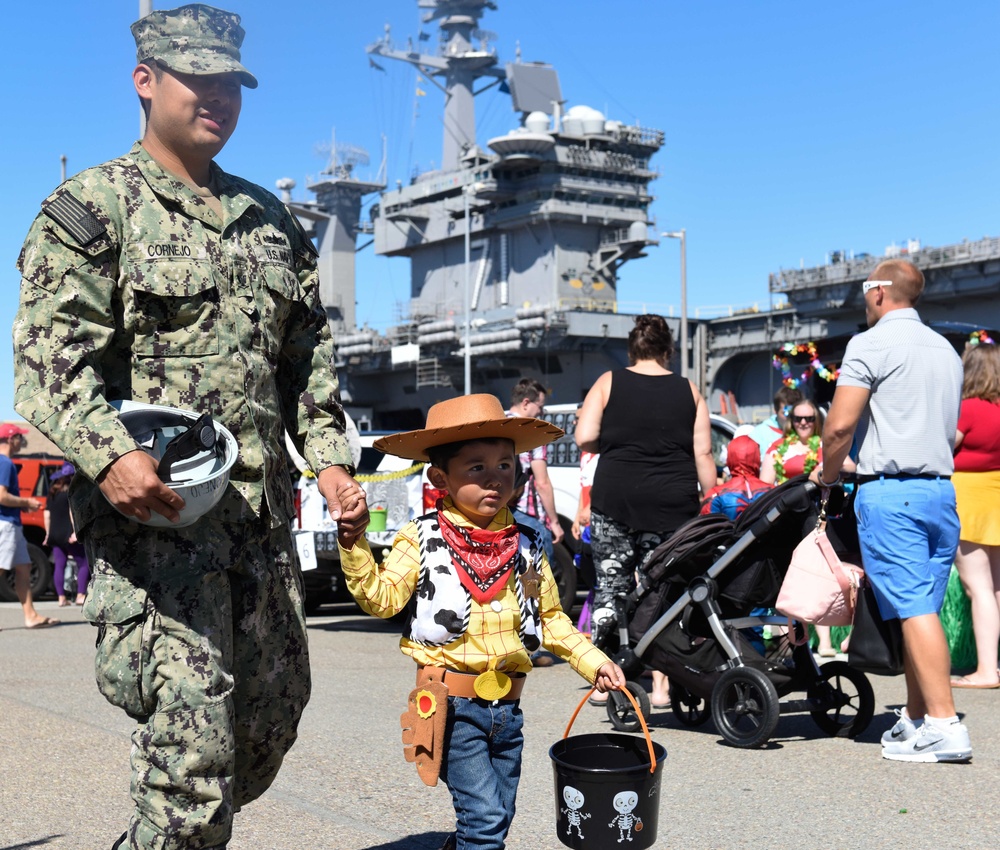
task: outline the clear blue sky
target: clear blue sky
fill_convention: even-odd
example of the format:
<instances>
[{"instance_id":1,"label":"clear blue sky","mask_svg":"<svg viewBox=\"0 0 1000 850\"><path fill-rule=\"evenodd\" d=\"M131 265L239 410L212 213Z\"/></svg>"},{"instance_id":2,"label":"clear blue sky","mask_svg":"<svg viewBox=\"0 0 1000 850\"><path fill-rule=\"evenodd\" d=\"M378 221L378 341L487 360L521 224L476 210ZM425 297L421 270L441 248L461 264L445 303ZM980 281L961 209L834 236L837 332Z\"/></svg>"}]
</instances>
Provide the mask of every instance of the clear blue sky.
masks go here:
<instances>
[{"instance_id":1,"label":"clear blue sky","mask_svg":"<svg viewBox=\"0 0 1000 850\"><path fill-rule=\"evenodd\" d=\"M689 305L692 313L700 306L768 304L767 274L782 268L821 264L831 249L881 254L889 243L918 237L927 246L1000 235L1000 64L995 61L1000 5L996 0L824 3L642 0L497 0L498 11L486 13L481 26L496 33L500 62L512 61L519 43L524 61L548 61L558 69L566 105L587 104L615 119L666 131L666 144L653 161L662 176L652 184L656 231L687 228ZM421 28L416 0L285 0L230 0L222 5L244 16L244 63L260 78L260 89L246 92L240 126L218 160L223 167L272 189L281 176L297 180L294 198L305 199L307 179L326 165L316 148L336 131L337 140L367 148L373 164L358 175L375 177L385 133L389 183L438 164L441 150L441 96L433 86L418 100L414 69L384 60L385 74L371 68L364 49L390 25L398 46ZM135 51L128 27L138 15L138 0L42 0L7 7L0 75L6 119L1 139L6 184L0 211L0 277L9 295L0 307L0 326L11 328L19 283L14 262L39 203L60 181L60 155L67 156L69 175L127 150L138 133L138 104L129 79ZM626 305L679 303L679 247L672 239L624 267L618 296ZM382 329L393 321L395 303L408 299L408 269L404 262L375 258L369 249L359 257L358 318ZM508 97L493 91L478 99L479 144L516 126ZM10 343L0 346L0 419L14 416Z\"/></svg>"}]
</instances>

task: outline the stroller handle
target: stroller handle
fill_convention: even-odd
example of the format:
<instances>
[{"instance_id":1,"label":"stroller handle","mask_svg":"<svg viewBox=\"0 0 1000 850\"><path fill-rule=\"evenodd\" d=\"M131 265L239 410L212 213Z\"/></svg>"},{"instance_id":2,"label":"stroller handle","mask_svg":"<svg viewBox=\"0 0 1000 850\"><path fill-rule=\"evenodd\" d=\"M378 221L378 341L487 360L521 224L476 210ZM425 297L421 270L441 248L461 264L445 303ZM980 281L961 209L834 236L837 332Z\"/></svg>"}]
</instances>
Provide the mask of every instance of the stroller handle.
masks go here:
<instances>
[{"instance_id":1,"label":"stroller handle","mask_svg":"<svg viewBox=\"0 0 1000 850\"><path fill-rule=\"evenodd\" d=\"M820 491L820 487L811 480L806 480L799 486L795 486L783 493L777 503L763 516L758 519L749 529L754 538L761 538L780 516L789 511L804 512L815 502L816 497Z\"/></svg>"}]
</instances>

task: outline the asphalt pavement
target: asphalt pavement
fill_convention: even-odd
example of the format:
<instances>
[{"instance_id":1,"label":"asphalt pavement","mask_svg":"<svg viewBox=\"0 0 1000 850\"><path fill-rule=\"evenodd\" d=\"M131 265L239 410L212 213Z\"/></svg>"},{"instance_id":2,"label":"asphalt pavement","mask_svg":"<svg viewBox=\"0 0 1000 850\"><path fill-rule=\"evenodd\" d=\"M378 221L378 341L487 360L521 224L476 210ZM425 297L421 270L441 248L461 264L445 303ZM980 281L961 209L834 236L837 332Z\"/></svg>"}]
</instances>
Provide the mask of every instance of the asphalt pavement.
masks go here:
<instances>
[{"instance_id":1,"label":"asphalt pavement","mask_svg":"<svg viewBox=\"0 0 1000 850\"><path fill-rule=\"evenodd\" d=\"M807 714L781 716L774 738L762 750L740 750L725 744L710 721L694 730L681 726L669 710L653 712L651 734L669 752L662 774L657 848L756 850L779 848L996 848L1000 843L996 798L1000 766L1000 690L956 691L956 701L973 738L974 760L968 765L895 763L880 759L878 740L903 698L903 680L871 677L876 696L876 719L857 741L825 737ZM402 756L398 720L413 679L413 664L397 651L398 627L361 615L352 605L329 606L309 622L314 687L297 742L272 789L238 815L230 850L438 850L451 828L453 815L446 787L426 788ZM38 610L64 620L57 628L25 631L17 604L0 603L0 850L109 848L125 827L131 810L128 764L132 723L98 694L92 676L94 629L81 619L80 610L42 602ZM531 673L522 702L526 718L526 740L517 814L507 845L510 850L556 850L554 781L548 749L561 735L586 686L566 664L558 663ZM603 709L585 706L571 734L613 730Z\"/></svg>"}]
</instances>

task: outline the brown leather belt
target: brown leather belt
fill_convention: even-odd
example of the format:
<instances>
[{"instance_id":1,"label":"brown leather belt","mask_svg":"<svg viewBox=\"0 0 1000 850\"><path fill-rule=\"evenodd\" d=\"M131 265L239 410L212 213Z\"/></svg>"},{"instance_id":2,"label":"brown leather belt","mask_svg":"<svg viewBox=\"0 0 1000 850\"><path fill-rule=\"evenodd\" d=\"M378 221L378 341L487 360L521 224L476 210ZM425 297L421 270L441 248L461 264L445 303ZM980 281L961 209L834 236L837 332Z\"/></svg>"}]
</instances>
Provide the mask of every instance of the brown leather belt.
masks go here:
<instances>
[{"instance_id":1,"label":"brown leather belt","mask_svg":"<svg viewBox=\"0 0 1000 850\"><path fill-rule=\"evenodd\" d=\"M465 698L476 699L483 699L475 692L474 683L478 674L470 673L463 673L442 668L426 666L417 668L417 684L421 684L422 678L426 677L443 682L447 686L449 695ZM513 701L520 698L527 676L523 673L508 674L511 680L511 689L501 701Z\"/></svg>"}]
</instances>

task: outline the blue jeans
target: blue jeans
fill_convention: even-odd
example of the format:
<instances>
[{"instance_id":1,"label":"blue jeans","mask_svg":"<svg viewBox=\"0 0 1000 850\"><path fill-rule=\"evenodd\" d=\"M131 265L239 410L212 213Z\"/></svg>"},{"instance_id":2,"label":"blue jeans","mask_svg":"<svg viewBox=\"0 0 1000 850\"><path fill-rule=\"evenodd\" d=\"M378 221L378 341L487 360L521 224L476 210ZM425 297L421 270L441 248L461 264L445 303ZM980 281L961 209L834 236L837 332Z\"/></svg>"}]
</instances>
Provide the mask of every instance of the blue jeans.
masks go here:
<instances>
[{"instance_id":1,"label":"blue jeans","mask_svg":"<svg viewBox=\"0 0 1000 850\"><path fill-rule=\"evenodd\" d=\"M503 850L506 836L514 816L516 795L521 769L523 716L518 701L492 703L477 699L448 697L447 745L440 773L452 795L457 820L456 849Z\"/></svg>"}]
</instances>

